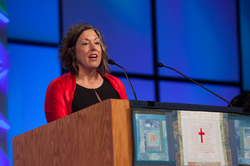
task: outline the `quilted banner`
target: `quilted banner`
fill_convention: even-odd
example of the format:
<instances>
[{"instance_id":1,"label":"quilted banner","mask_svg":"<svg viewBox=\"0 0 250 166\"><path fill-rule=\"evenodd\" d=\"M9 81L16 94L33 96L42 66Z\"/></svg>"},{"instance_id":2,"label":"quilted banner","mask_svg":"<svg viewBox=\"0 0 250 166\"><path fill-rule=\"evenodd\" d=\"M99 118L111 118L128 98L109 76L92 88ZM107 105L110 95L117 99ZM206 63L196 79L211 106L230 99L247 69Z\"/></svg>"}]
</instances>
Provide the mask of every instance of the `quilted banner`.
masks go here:
<instances>
[{"instance_id":1,"label":"quilted banner","mask_svg":"<svg viewBox=\"0 0 250 166\"><path fill-rule=\"evenodd\" d=\"M168 140L166 121L166 118L165 111L160 112L162 111L145 110L141 111L136 109L134 109L133 113L134 139L135 155L134 157L135 165L142 164L152 165L156 164L169 165L175 165L175 160L170 161L169 153ZM172 114L169 115L172 116Z\"/></svg>"},{"instance_id":2,"label":"quilted banner","mask_svg":"<svg viewBox=\"0 0 250 166\"><path fill-rule=\"evenodd\" d=\"M135 101L137 102L131 102L132 114L134 151L133 156L133 166L163 166L176 165L181 166L185 165L190 166L233 166L250 165L250 115L244 112L239 108L218 107L214 106L180 104L168 103L148 103Z\"/></svg>"},{"instance_id":3,"label":"quilted banner","mask_svg":"<svg viewBox=\"0 0 250 166\"><path fill-rule=\"evenodd\" d=\"M232 130L232 135L230 138L232 143L235 143L236 148L234 149L238 151L235 154L236 157L237 155L237 164L239 164L250 165L250 116L244 116L237 114L229 114L231 115L227 118L232 121L230 122L234 125L229 129Z\"/></svg>"},{"instance_id":4,"label":"quilted banner","mask_svg":"<svg viewBox=\"0 0 250 166\"><path fill-rule=\"evenodd\" d=\"M180 135L175 141L179 143L180 155L180 165L232 165L230 146L229 139L228 127L226 119L226 114L220 113L205 112L195 111L177 111L177 116L178 126L175 126L175 133Z\"/></svg>"}]
</instances>

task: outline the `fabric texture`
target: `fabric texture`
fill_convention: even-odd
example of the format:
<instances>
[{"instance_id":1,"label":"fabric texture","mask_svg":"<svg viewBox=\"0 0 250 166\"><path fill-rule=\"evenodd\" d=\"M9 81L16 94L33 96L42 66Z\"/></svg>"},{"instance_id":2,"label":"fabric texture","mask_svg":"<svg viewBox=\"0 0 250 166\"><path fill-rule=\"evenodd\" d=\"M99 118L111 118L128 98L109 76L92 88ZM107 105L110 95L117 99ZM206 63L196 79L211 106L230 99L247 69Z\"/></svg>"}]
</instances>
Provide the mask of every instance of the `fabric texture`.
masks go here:
<instances>
[{"instance_id":1,"label":"fabric texture","mask_svg":"<svg viewBox=\"0 0 250 166\"><path fill-rule=\"evenodd\" d=\"M63 75L53 80L48 86L45 98L45 107L44 105L46 119L48 123L55 120L59 119L68 115L71 114L71 107L76 87L76 79L75 74L74 74L70 72L68 73ZM127 98L125 88L123 84L118 78L113 76L109 74L107 74L103 77L106 78L118 93L120 96L120 98L126 100Z\"/></svg>"},{"instance_id":2,"label":"fabric texture","mask_svg":"<svg viewBox=\"0 0 250 166\"><path fill-rule=\"evenodd\" d=\"M101 101L103 101L107 99L121 99L119 94L118 93L109 82L108 80L104 78L103 80L104 80L101 86L97 88L93 89L89 89L77 84L76 83L76 88L75 90L73 99L71 107L71 113L73 113L83 109L100 102Z\"/></svg>"}]
</instances>

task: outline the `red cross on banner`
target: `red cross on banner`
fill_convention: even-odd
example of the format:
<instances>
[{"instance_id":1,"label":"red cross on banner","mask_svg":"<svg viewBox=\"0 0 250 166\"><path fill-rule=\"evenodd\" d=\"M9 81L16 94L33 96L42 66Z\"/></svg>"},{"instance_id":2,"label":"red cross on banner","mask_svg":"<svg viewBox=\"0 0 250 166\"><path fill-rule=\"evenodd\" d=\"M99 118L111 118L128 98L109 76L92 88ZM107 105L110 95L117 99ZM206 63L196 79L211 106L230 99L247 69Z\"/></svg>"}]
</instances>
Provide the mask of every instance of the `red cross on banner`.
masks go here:
<instances>
[{"instance_id":1,"label":"red cross on banner","mask_svg":"<svg viewBox=\"0 0 250 166\"><path fill-rule=\"evenodd\" d=\"M203 135L205 135L205 132L202 132L202 128L200 128L200 132L198 132L198 135L202 136L201 137L201 143L203 143Z\"/></svg>"}]
</instances>

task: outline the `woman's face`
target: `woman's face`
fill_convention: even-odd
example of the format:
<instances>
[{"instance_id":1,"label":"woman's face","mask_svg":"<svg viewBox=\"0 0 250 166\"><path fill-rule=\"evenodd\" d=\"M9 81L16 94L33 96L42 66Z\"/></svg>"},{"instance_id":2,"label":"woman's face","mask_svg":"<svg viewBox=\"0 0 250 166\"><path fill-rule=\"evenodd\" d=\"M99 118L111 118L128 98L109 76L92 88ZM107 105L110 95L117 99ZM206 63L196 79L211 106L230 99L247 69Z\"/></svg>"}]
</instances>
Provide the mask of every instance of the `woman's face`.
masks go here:
<instances>
[{"instance_id":1,"label":"woman's face","mask_svg":"<svg viewBox=\"0 0 250 166\"><path fill-rule=\"evenodd\" d=\"M100 41L97 35L94 30L88 29L90 30L83 31L76 43L75 49L76 59L77 63L79 67L79 73L80 71L81 70L95 70L100 65L102 57L102 50L101 46Z\"/></svg>"}]
</instances>

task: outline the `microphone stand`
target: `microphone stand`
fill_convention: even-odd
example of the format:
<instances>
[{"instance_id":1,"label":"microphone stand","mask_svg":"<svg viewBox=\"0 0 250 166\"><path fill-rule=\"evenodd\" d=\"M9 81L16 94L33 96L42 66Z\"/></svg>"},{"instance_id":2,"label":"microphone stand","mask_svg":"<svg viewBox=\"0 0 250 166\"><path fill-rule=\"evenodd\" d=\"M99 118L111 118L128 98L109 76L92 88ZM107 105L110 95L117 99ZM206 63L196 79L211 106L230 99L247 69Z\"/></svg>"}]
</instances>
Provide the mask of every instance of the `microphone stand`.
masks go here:
<instances>
[{"instance_id":1,"label":"microphone stand","mask_svg":"<svg viewBox=\"0 0 250 166\"><path fill-rule=\"evenodd\" d=\"M122 68L128 81L134 95L136 101L137 99L137 98L134 90L130 81L124 68L121 66L115 63L115 61L111 59L108 59L108 63L112 65L115 65L121 68L121 70Z\"/></svg>"},{"instance_id":2,"label":"microphone stand","mask_svg":"<svg viewBox=\"0 0 250 166\"><path fill-rule=\"evenodd\" d=\"M215 93L203 86L197 82L190 78L178 71L173 68L172 68L168 66L163 65L161 62L158 62L155 64L159 67L165 67L175 71L176 72L188 79L198 85L205 89L216 96L228 103L231 107L234 107L230 104L232 103L230 103L225 99Z\"/></svg>"}]
</instances>

